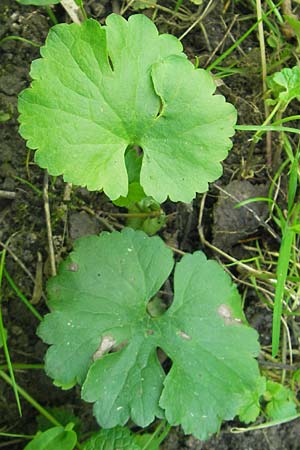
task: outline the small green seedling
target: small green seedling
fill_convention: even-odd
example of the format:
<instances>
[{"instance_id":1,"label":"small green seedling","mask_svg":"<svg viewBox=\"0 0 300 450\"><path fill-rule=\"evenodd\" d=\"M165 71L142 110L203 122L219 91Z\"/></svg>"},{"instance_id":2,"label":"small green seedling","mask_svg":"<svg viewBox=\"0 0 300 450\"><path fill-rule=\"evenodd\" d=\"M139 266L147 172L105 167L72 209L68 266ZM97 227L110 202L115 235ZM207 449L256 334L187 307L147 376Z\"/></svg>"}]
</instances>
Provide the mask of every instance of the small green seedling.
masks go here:
<instances>
[{"instance_id":1,"label":"small green seedling","mask_svg":"<svg viewBox=\"0 0 300 450\"><path fill-rule=\"evenodd\" d=\"M75 244L75 250L61 266L58 276L50 280L48 287L50 313L45 318L38 330L39 336L51 346L46 355L46 371L55 381L56 385L68 388L79 382L82 387L82 399L94 403L94 413L99 424L105 428L123 425L131 418L138 426L145 427L157 417L166 419L172 425L181 424L186 433L191 433L202 440L219 430L222 419L230 420L237 415L247 421L255 419L260 410L259 397L264 391L255 357L259 351L256 332L247 325L242 309L240 295L228 276L216 262L207 260L202 252L184 256L176 266L174 274L174 299L170 308L159 316L148 313L147 304L157 293L172 271L174 264L171 252L159 237L147 237L143 232L126 229L121 233L105 233L80 239ZM157 355L159 347L172 362L172 367L166 375Z\"/></svg>"},{"instance_id":2,"label":"small green seedling","mask_svg":"<svg viewBox=\"0 0 300 450\"><path fill-rule=\"evenodd\" d=\"M41 52L42 58L33 62L31 68L32 86L21 94L19 99L20 123L20 133L27 141L27 147L37 150L35 157L37 163L54 175L63 175L66 181L85 186L90 190L103 190L112 201L128 194L128 177L125 161L125 153L128 148L137 148L143 155L140 174L140 183L146 195L161 203L169 196L170 200L190 202L197 192L205 192L209 183L215 180L223 173L220 161L224 159L232 145L230 138L234 133L236 110L231 104L226 103L223 96L214 95L215 85L211 76L204 70L195 68L183 52L181 42L172 35L159 35L155 26L146 16L139 14L131 16L128 21L113 13L106 20L106 26L102 26L93 19L86 20L82 25L72 24L60 24L53 27Z\"/></svg>"},{"instance_id":3,"label":"small green seedling","mask_svg":"<svg viewBox=\"0 0 300 450\"><path fill-rule=\"evenodd\" d=\"M290 102L294 99L300 100L300 66L295 66L292 68L285 68L280 71L275 73L267 78L267 82L272 94L274 98L272 99L268 99L267 102L272 105L280 105L279 111L283 112L287 107Z\"/></svg>"},{"instance_id":4,"label":"small green seedling","mask_svg":"<svg viewBox=\"0 0 300 450\"><path fill-rule=\"evenodd\" d=\"M297 414L297 404L294 392L288 388L279 383L268 380L266 387L266 391L264 395L264 399L267 403L265 410L267 417L272 420L279 420L294 416Z\"/></svg>"}]
</instances>

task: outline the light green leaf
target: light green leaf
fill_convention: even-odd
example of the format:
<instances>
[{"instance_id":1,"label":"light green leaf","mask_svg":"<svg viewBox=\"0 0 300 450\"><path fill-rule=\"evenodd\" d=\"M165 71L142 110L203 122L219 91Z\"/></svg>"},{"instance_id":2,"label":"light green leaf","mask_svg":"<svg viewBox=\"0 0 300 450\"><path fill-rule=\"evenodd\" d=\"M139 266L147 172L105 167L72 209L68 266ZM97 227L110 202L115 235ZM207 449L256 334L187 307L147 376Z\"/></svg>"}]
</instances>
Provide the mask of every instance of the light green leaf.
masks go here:
<instances>
[{"instance_id":1,"label":"light green leaf","mask_svg":"<svg viewBox=\"0 0 300 450\"><path fill-rule=\"evenodd\" d=\"M19 3L25 5L26 5L45 6L53 4L56 4L60 2L60 0L15 0Z\"/></svg>"},{"instance_id":2,"label":"light green leaf","mask_svg":"<svg viewBox=\"0 0 300 450\"><path fill-rule=\"evenodd\" d=\"M39 432L35 438L23 449L25 450L73 450L75 447L77 441L77 437L75 432L69 429L58 426L50 429L44 432Z\"/></svg>"},{"instance_id":3,"label":"light green leaf","mask_svg":"<svg viewBox=\"0 0 300 450\"><path fill-rule=\"evenodd\" d=\"M278 72L267 78L267 82L269 87L272 91L275 98L283 103L282 109L285 109L290 102L291 101L296 98L300 101L300 66L296 66L292 68L285 68Z\"/></svg>"},{"instance_id":4,"label":"light green leaf","mask_svg":"<svg viewBox=\"0 0 300 450\"><path fill-rule=\"evenodd\" d=\"M239 417L242 422L249 423L255 421L259 414L261 410L260 400L262 396L266 390L266 378L262 377L258 379L257 386L253 391L249 391L247 395L248 401L244 404L239 412Z\"/></svg>"},{"instance_id":5,"label":"light green leaf","mask_svg":"<svg viewBox=\"0 0 300 450\"><path fill-rule=\"evenodd\" d=\"M119 427L114 428L105 430L103 429L90 438L89 441L85 443L84 450L142 450L142 447L136 443L136 438L134 434L127 428Z\"/></svg>"},{"instance_id":6,"label":"light green leaf","mask_svg":"<svg viewBox=\"0 0 300 450\"><path fill-rule=\"evenodd\" d=\"M290 229L296 233L300 233L300 223L296 223L298 224L295 224L291 226L290 225Z\"/></svg>"},{"instance_id":7,"label":"light green leaf","mask_svg":"<svg viewBox=\"0 0 300 450\"><path fill-rule=\"evenodd\" d=\"M33 62L31 71L32 87L23 91L19 98L20 124L20 133L27 141L28 148L37 149L35 158L38 164L54 175L63 174L65 180L80 185L86 185L89 190L102 189L113 201L121 196L126 197L128 190L128 177L124 157L127 147L138 146L143 150L140 182L146 194L161 202L169 196L173 200L191 201L196 192L207 191L208 183L219 177L222 172L220 161L225 158L232 145L230 138L234 133L236 110L219 95L214 95L215 86L211 76L203 70L194 68L182 52L182 44L172 35L159 35L155 25L144 15L132 15L128 21L118 15L112 14L106 20L106 26L102 27L92 19L85 21L81 26L76 24L61 24L53 27L41 52L42 58Z\"/></svg>"},{"instance_id":8,"label":"light green leaf","mask_svg":"<svg viewBox=\"0 0 300 450\"><path fill-rule=\"evenodd\" d=\"M295 396L292 391L281 384L267 380L267 390L264 397L267 402L266 411L267 416L272 420L279 420L296 415L297 413Z\"/></svg>"},{"instance_id":9,"label":"light green leaf","mask_svg":"<svg viewBox=\"0 0 300 450\"><path fill-rule=\"evenodd\" d=\"M160 288L172 270L173 259L170 251L159 237L148 238L144 233L125 228L121 233L103 234L80 239L76 242L75 250L61 267L58 276L51 280L49 286L49 305L52 312L46 316L38 331L43 340L51 345L46 357L46 369L49 375L63 383L79 380L83 384L82 396L86 401L95 402L94 413L100 425L107 428L125 424L130 416L137 425L145 427L157 416L165 416L171 425L181 424L186 433L191 433L203 440L217 431L223 419L232 419L249 401L249 392L257 390L259 375L257 363L254 359L259 350L256 332L247 325L242 310L239 294L229 277L215 261L207 261L203 253L199 252L184 256L176 268L174 278L175 297L171 307L159 317L151 317L147 310L147 305ZM157 348L161 348L173 362L171 370L166 377L157 357Z\"/></svg>"}]
</instances>

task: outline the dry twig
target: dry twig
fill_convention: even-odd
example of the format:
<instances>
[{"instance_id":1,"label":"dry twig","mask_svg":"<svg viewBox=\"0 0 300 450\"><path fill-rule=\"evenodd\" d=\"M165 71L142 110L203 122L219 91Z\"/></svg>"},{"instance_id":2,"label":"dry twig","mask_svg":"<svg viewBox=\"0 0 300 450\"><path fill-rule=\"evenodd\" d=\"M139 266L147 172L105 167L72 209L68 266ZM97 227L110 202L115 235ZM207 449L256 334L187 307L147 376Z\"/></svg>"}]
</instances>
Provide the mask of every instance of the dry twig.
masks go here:
<instances>
[{"instance_id":1,"label":"dry twig","mask_svg":"<svg viewBox=\"0 0 300 450\"><path fill-rule=\"evenodd\" d=\"M11 191L8 191L0 190L0 198L11 200L14 200L16 197L16 193Z\"/></svg>"},{"instance_id":2,"label":"dry twig","mask_svg":"<svg viewBox=\"0 0 300 450\"><path fill-rule=\"evenodd\" d=\"M46 170L44 176L43 188L43 192L44 206L46 222L47 229L48 243L49 251L50 263L52 277L56 275L56 271L55 254L54 249L52 232L51 219L49 203L48 190L48 173Z\"/></svg>"}]
</instances>

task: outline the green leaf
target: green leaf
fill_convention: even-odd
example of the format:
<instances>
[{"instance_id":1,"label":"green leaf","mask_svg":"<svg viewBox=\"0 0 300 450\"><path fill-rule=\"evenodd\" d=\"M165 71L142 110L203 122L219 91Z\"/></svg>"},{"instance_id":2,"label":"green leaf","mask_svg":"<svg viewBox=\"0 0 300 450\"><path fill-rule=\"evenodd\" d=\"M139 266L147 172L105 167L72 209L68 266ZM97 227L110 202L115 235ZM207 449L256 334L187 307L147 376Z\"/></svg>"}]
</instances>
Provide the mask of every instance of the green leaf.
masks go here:
<instances>
[{"instance_id":1,"label":"green leaf","mask_svg":"<svg viewBox=\"0 0 300 450\"><path fill-rule=\"evenodd\" d=\"M290 228L293 232L298 233L300 233L300 223L297 223L297 224L290 226Z\"/></svg>"},{"instance_id":2,"label":"green leaf","mask_svg":"<svg viewBox=\"0 0 300 450\"><path fill-rule=\"evenodd\" d=\"M125 229L120 233L103 233L99 236L89 236L76 241L74 253L60 266L59 275L49 282L49 304L51 311L45 318L38 331L43 340L51 345L46 357L46 369L49 375L65 384L77 379L82 385L82 398L89 402L95 402L94 413L100 425L107 428L125 424L130 416L137 425L144 427L151 423L156 416L165 417L171 425L181 424L186 433L192 433L202 440L218 430L223 419L232 419L249 401L249 392L256 390L259 377L258 365L254 358L259 352L256 332L247 325L243 313L239 294L229 277L216 262L207 260L202 252L184 256L176 267L174 277L174 300L170 308L158 317L151 317L147 310L147 304L155 295L169 275L174 264L171 252L158 237L149 238L142 232ZM157 348L161 348L172 361L172 367L166 376L157 357Z\"/></svg>"},{"instance_id":3,"label":"green leaf","mask_svg":"<svg viewBox=\"0 0 300 450\"><path fill-rule=\"evenodd\" d=\"M25 5L26 5L45 6L53 4L56 4L60 2L60 0L15 0L19 3Z\"/></svg>"},{"instance_id":4,"label":"green leaf","mask_svg":"<svg viewBox=\"0 0 300 450\"><path fill-rule=\"evenodd\" d=\"M44 432L39 432L34 438L23 450L73 450L75 447L77 441L77 437L75 432L71 430L66 429L62 427L58 426L50 429Z\"/></svg>"},{"instance_id":5,"label":"green leaf","mask_svg":"<svg viewBox=\"0 0 300 450\"><path fill-rule=\"evenodd\" d=\"M128 428L118 427L106 430L104 429L97 433L93 436L85 443L84 450L142 450L142 447L136 443L136 437Z\"/></svg>"},{"instance_id":6,"label":"green leaf","mask_svg":"<svg viewBox=\"0 0 300 450\"><path fill-rule=\"evenodd\" d=\"M266 413L268 417L272 420L279 420L296 415L297 413L295 396L293 392L289 389L283 386L282 384L267 380L267 390L265 394L265 400L268 402L266 408Z\"/></svg>"},{"instance_id":7,"label":"green leaf","mask_svg":"<svg viewBox=\"0 0 300 450\"><path fill-rule=\"evenodd\" d=\"M230 138L234 133L236 110L219 95L214 95L215 87L212 77L203 69L195 69L182 52L182 45L173 35L159 35L155 25L144 15L132 15L128 21L118 15L112 14L107 18L105 28L91 18L82 24L60 24L53 27L41 52L42 58L33 62L31 72L33 80L31 88L25 90L19 97L20 133L27 141L27 147L37 150L35 157L37 163L54 175L63 174L66 181L85 186L90 190L102 189L113 200L128 194L128 177L124 157L127 148L137 146L144 151L140 177L140 183L147 196L151 196L161 203L169 196L173 200L190 201L196 193L206 191L210 182L218 178L222 172L220 161L225 158L232 145Z\"/></svg>"},{"instance_id":8,"label":"green leaf","mask_svg":"<svg viewBox=\"0 0 300 450\"><path fill-rule=\"evenodd\" d=\"M291 101L296 98L300 101L300 67L296 66L292 68L285 68L278 72L267 78L267 83L269 87L272 91L275 98L282 102L284 110Z\"/></svg>"}]
</instances>

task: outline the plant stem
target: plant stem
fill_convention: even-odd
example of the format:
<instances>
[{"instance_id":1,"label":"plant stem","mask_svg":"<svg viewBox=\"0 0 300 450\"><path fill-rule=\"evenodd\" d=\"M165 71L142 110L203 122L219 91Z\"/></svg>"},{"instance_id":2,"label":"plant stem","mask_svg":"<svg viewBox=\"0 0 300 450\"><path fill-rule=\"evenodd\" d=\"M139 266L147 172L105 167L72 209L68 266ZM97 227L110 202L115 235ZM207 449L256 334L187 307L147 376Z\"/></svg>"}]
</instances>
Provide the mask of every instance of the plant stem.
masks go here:
<instances>
[{"instance_id":1,"label":"plant stem","mask_svg":"<svg viewBox=\"0 0 300 450\"><path fill-rule=\"evenodd\" d=\"M264 30L264 24L263 20L261 0L256 0L256 6L258 25L258 29L260 52L261 57L262 79L262 83L263 95L265 95L267 88L266 80L267 76L267 67L265 47ZM266 154L267 163L270 167L272 162L271 147L271 132L267 132L266 139ZM269 118L270 113L269 111L269 107L266 101L264 101L265 117Z\"/></svg>"},{"instance_id":2,"label":"plant stem","mask_svg":"<svg viewBox=\"0 0 300 450\"><path fill-rule=\"evenodd\" d=\"M44 364L34 364L12 363L12 365L13 369L18 370L43 370L44 368ZM8 365L3 364L5 365L0 365L0 370L6 370L8 369Z\"/></svg>"},{"instance_id":3,"label":"plant stem","mask_svg":"<svg viewBox=\"0 0 300 450\"><path fill-rule=\"evenodd\" d=\"M35 42L19 36L14 35L10 35L5 37L0 40L0 45L1 45L6 42L12 40L18 40L25 43L29 44L35 47L40 47L40 44L38 44Z\"/></svg>"},{"instance_id":4,"label":"plant stem","mask_svg":"<svg viewBox=\"0 0 300 450\"><path fill-rule=\"evenodd\" d=\"M250 431L258 430L267 428L280 425L298 419L300 416L300 414L296 414L296 415L282 419L276 420L261 424L252 426L250 426L247 428L242 428L237 427L231 428L231 433L244 433Z\"/></svg>"},{"instance_id":5,"label":"plant stem","mask_svg":"<svg viewBox=\"0 0 300 450\"><path fill-rule=\"evenodd\" d=\"M58 24L58 20L57 20L55 15L52 10L49 6L45 6L46 11L49 17L53 24L54 25Z\"/></svg>"},{"instance_id":6,"label":"plant stem","mask_svg":"<svg viewBox=\"0 0 300 450\"><path fill-rule=\"evenodd\" d=\"M10 433L0 432L0 436L5 437L17 438L26 439L32 439L35 437L32 435L28 435L18 434Z\"/></svg>"}]
</instances>

